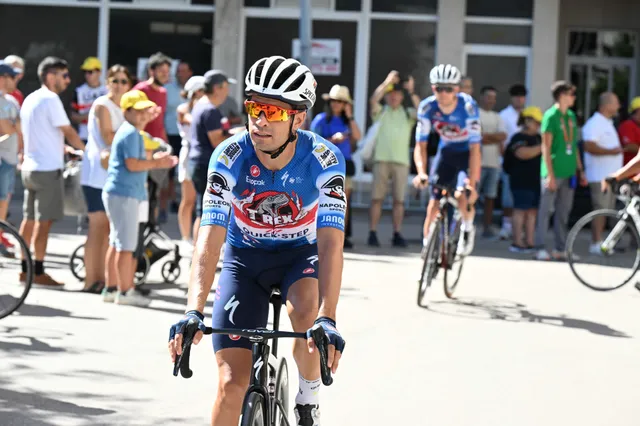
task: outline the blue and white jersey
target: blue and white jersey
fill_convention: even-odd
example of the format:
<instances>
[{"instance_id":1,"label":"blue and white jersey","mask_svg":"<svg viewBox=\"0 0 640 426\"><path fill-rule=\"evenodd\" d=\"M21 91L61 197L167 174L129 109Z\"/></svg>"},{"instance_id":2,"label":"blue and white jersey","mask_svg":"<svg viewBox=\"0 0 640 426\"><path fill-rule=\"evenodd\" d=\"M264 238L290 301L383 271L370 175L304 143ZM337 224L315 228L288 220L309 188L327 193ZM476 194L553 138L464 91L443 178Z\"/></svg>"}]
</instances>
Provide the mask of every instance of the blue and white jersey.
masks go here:
<instances>
[{"instance_id":1,"label":"blue and white jersey","mask_svg":"<svg viewBox=\"0 0 640 426\"><path fill-rule=\"evenodd\" d=\"M315 244L317 228L332 227L343 231L346 208L345 181L345 161L339 149L323 138L311 132L299 130L295 153L292 159L282 170L270 171L259 161L249 135L246 131L227 140L216 148L209 162L207 190L203 198L203 211L200 226L217 225L228 228L226 243L238 248L285 249Z\"/></svg>"},{"instance_id":2,"label":"blue and white jersey","mask_svg":"<svg viewBox=\"0 0 640 426\"><path fill-rule=\"evenodd\" d=\"M469 144L476 144L481 142L481 129L478 108L476 103L471 96L460 92L457 96L457 106L451 114L445 115L440 109L435 96L430 96L421 102L418 109L418 120L416 132L416 142L426 143L432 128L440 135L440 142L438 148L438 153L469 151Z\"/></svg>"}]
</instances>

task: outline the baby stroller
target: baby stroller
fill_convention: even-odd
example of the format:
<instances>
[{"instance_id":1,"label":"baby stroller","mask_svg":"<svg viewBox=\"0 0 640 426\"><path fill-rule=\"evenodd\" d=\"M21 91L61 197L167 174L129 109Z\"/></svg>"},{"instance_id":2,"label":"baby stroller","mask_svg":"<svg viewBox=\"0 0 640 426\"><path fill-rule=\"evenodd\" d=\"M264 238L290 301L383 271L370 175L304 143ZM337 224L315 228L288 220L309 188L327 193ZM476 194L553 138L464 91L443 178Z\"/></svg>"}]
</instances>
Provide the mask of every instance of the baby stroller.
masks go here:
<instances>
[{"instance_id":1,"label":"baby stroller","mask_svg":"<svg viewBox=\"0 0 640 426\"><path fill-rule=\"evenodd\" d=\"M143 294L149 291L141 288L146 282L151 266L162 259L170 253L174 253L172 258L164 262L161 269L161 273L165 283L171 284L175 283L181 274L180 261L181 257L178 245L172 242L171 238L160 229L155 220L155 209L157 205L159 188L168 177L168 170L151 170L147 181L148 197L148 205L145 212L141 212L141 220L137 246L134 256L138 259L137 268L134 277L134 284ZM70 258L69 265L73 275L82 282L85 278L84 255L84 243L75 249ZM158 139L153 139L161 144L155 151L167 151L171 154L171 146Z\"/></svg>"}]
</instances>

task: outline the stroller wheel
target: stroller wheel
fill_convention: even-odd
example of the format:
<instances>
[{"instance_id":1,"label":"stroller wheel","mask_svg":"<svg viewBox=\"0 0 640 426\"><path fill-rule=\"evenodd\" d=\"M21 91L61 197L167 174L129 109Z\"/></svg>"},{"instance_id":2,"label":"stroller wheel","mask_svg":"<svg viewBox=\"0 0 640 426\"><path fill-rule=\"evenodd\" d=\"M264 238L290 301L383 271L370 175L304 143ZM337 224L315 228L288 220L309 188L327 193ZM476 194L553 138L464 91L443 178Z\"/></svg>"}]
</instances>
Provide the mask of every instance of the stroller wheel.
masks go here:
<instances>
[{"instance_id":1,"label":"stroller wheel","mask_svg":"<svg viewBox=\"0 0 640 426\"><path fill-rule=\"evenodd\" d=\"M139 286L145 283L151 266L149 257L144 252L141 257L138 261L138 266L134 276L135 286Z\"/></svg>"},{"instance_id":2,"label":"stroller wheel","mask_svg":"<svg viewBox=\"0 0 640 426\"><path fill-rule=\"evenodd\" d=\"M181 269L178 262L173 261L169 260L164 263L161 270L162 276L165 282L165 283L172 284L176 282L181 273Z\"/></svg>"},{"instance_id":3,"label":"stroller wheel","mask_svg":"<svg viewBox=\"0 0 640 426\"><path fill-rule=\"evenodd\" d=\"M69 262L69 266L74 277L80 281L84 281L86 274L84 259L84 244L81 244L75 249L70 258Z\"/></svg>"}]
</instances>

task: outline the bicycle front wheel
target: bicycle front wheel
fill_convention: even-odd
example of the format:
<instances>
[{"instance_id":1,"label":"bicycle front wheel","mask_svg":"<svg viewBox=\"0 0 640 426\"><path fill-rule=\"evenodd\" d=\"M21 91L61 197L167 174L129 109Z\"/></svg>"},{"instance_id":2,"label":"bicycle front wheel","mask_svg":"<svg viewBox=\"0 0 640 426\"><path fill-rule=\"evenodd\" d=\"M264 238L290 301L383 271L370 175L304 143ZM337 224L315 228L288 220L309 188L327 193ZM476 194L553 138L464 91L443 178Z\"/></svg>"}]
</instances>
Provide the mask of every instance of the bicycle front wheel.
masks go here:
<instances>
[{"instance_id":1,"label":"bicycle front wheel","mask_svg":"<svg viewBox=\"0 0 640 426\"><path fill-rule=\"evenodd\" d=\"M622 287L632 279L640 266L640 238L637 230L631 219L625 219L618 211L605 209L591 212L578 220L568 234L566 242L568 263L573 273L580 282L592 290L601 291L610 291ZM594 242L593 229L600 226L604 226L601 236L601 241Z\"/></svg>"},{"instance_id":2,"label":"bicycle front wheel","mask_svg":"<svg viewBox=\"0 0 640 426\"><path fill-rule=\"evenodd\" d=\"M465 256L457 255L458 242L461 237L461 218L456 218L454 221L453 230L449 238L449 243L446 252L446 260L443 260L444 273L443 282L445 295L450 299L454 299L453 295L460 279L462 267L464 262Z\"/></svg>"},{"instance_id":3,"label":"bicycle front wheel","mask_svg":"<svg viewBox=\"0 0 640 426\"><path fill-rule=\"evenodd\" d=\"M257 392L253 392L247 396L243 409L240 425L243 426L267 426L265 404L263 396Z\"/></svg>"},{"instance_id":4,"label":"bicycle front wheel","mask_svg":"<svg viewBox=\"0 0 640 426\"><path fill-rule=\"evenodd\" d=\"M16 229L6 222L0 221L0 236L2 236L2 255L0 255L0 282L2 285L0 292L0 319L9 315L15 311L22 305L30 290L33 281L34 273L34 269L29 248ZM26 262L26 272L22 272L21 265L23 258Z\"/></svg>"},{"instance_id":5,"label":"bicycle front wheel","mask_svg":"<svg viewBox=\"0 0 640 426\"><path fill-rule=\"evenodd\" d=\"M429 233L427 245L423 250L424 260L418 284L417 304L421 307L424 306L423 302L426 292L437 272L438 268L438 263L440 252L440 239L442 223L438 218L431 226Z\"/></svg>"}]
</instances>

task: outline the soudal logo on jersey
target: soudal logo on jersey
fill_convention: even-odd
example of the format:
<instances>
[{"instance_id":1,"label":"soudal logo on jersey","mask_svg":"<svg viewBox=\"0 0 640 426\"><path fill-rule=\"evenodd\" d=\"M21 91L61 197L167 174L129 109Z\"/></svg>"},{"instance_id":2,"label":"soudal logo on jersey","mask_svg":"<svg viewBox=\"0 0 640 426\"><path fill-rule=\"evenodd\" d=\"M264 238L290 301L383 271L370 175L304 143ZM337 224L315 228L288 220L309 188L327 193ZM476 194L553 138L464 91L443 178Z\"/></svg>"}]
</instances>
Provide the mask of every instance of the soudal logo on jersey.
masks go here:
<instances>
[{"instance_id":1,"label":"soudal logo on jersey","mask_svg":"<svg viewBox=\"0 0 640 426\"><path fill-rule=\"evenodd\" d=\"M292 197L287 192L267 191L258 193L254 190L246 190L240 195L244 198L238 200L236 208L242 217L247 219L252 224L262 227L291 227L300 225L302 220L306 218L305 223L313 221L315 215L308 215L308 213L303 207L302 199L294 192Z\"/></svg>"}]
</instances>

